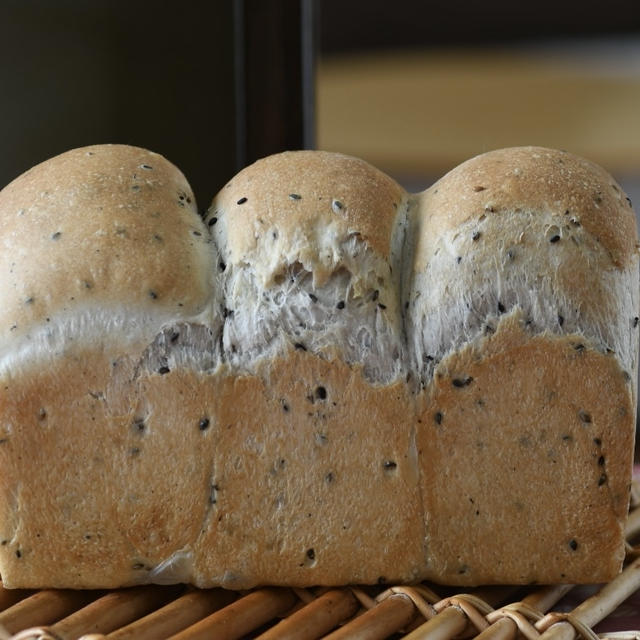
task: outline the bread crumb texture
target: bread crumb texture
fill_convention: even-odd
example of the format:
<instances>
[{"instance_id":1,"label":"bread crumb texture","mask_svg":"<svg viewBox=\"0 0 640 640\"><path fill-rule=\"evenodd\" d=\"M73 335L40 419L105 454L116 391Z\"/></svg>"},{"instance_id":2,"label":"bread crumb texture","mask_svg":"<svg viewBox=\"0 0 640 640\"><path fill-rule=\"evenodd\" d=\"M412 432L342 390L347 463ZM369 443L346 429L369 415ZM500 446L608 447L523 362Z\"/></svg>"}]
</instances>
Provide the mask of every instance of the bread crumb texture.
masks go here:
<instances>
[{"instance_id":1,"label":"bread crumb texture","mask_svg":"<svg viewBox=\"0 0 640 640\"><path fill-rule=\"evenodd\" d=\"M183 174L160 155L126 145L99 145L67 152L31 169L0 191L0 574L5 587L107 588L155 582L243 588L269 584L298 586L433 581L456 585L596 582L610 579L622 568L624 525L629 502L636 409L639 296L636 226L631 203L604 169L564 152L534 147L499 150L468 160L421 194L408 194L388 176L360 160L331 152L290 151L261 160L233 177L201 216Z\"/></svg>"}]
</instances>

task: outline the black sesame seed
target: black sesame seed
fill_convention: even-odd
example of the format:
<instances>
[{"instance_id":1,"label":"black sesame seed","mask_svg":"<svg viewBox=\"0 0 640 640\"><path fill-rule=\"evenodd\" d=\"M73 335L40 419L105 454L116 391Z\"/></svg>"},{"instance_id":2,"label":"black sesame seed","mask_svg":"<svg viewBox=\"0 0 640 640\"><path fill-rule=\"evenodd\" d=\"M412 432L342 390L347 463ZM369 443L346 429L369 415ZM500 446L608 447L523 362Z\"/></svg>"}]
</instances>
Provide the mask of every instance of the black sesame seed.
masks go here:
<instances>
[{"instance_id":1,"label":"black sesame seed","mask_svg":"<svg viewBox=\"0 0 640 640\"><path fill-rule=\"evenodd\" d=\"M158 296L156 292L152 290L149 290L148 294L150 298L155 300L156 298L157 300Z\"/></svg>"},{"instance_id":2,"label":"black sesame seed","mask_svg":"<svg viewBox=\"0 0 640 640\"><path fill-rule=\"evenodd\" d=\"M60 239L60 238L62 234L60 231L56 231L58 232L53 233L51 237L51 239L56 240Z\"/></svg>"},{"instance_id":3,"label":"black sesame seed","mask_svg":"<svg viewBox=\"0 0 640 640\"><path fill-rule=\"evenodd\" d=\"M140 448L136 447L134 447L130 449L130 454L135 457L136 455L137 457L140 453Z\"/></svg>"},{"instance_id":4,"label":"black sesame seed","mask_svg":"<svg viewBox=\"0 0 640 640\"><path fill-rule=\"evenodd\" d=\"M312 293L309 293L308 295L312 302L316 303L318 299L317 296Z\"/></svg>"},{"instance_id":5,"label":"black sesame seed","mask_svg":"<svg viewBox=\"0 0 640 640\"><path fill-rule=\"evenodd\" d=\"M463 379L459 378L457 378L453 379L452 382L453 386L459 388L467 386L473 381L472 377L469 376Z\"/></svg>"},{"instance_id":6,"label":"black sesame seed","mask_svg":"<svg viewBox=\"0 0 640 640\"><path fill-rule=\"evenodd\" d=\"M601 439L596 437L596 438L593 439L593 441L596 445L596 446L600 447L602 445L602 441Z\"/></svg>"},{"instance_id":7,"label":"black sesame seed","mask_svg":"<svg viewBox=\"0 0 640 640\"><path fill-rule=\"evenodd\" d=\"M242 197L237 201L237 205L241 205L247 202L247 197Z\"/></svg>"},{"instance_id":8,"label":"black sesame seed","mask_svg":"<svg viewBox=\"0 0 640 640\"><path fill-rule=\"evenodd\" d=\"M215 217L210 218L208 222L208 226L210 226L210 227L216 224L218 220L218 218L214 216Z\"/></svg>"},{"instance_id":9,"label":"black sesame seed","mask_svg":"<svg viewBox=\"0 0 640 640\"><path fill-rule=\"evenodd\" d=\"M202 417L204 418L200 419L199 424L198 423L199 430L204 431L210 426L210 419L207 417Z\"/></svg>"},{"instance_id":10,"label":"black sesame seed","mask_svg":"<svg viewBox=\"0 0 640 640\"><path fill-rule=\"evenodd\" d=\"M166 374L170 372L170 368L168 366L164 365L158 369L158 373L162 375Z\"/></svg>"},{"instance_id":11,"label":"black sesame seed","mask_svg":"<svg viewBox=\"0 0 640 640\"><path fill-rule=\"evenodd\" d=\"M569 541L569 547L574 551L576 551L578 548L578 542L574 539L573 539Z\"/></svg>"},{"instance_id":12,"label":"black sesame seed","mask_svg":"<svg viewBox=\"0 0 640 640\"><path fill-rule=\"evenodd\" d=\"M607 481L607 475L603 473L599 478L598 482L598 486L603 486Z\"/></svg>"},{"instance_id":13,"label":"black sesame seed","mask_svg":"<svg viewBox=\"0 0 640 640\"><path fill-rule=\"evenodd\" d=\"M345 302L342 300L338 302L336 306L337 309L344 309L345 307Z\"/></svg>"},{"instance_id":14,"label":"black sesame seed","mask_svg":"<svg viewBox=\"0 0 640 640\"><path fill-rule=\"evenodd\" d=\"M333 473L334 472L328 472L325 477L325 481L330 484L331 483L334 481L335 477Z\"/></svg>"},{"instance_id":15,"label":"black sesame seed","mask_svg":"<svg viewBox=\"0 0 640 640\"><path fill-rule=\"evenodd\" d=\"M580 419L583 423L589 424L592 422L592 418L590 414L584 410L580 410L578 414Z\"/></svg>"},{"instance_id":16,"label":"black sesame seed","mask_svg":"<svg viewBox=\"0 0 640 640\"><path fill-rule=\"evenodd\" d=\"M562 327L564 323L564 318L562 315L558 314L558 322L560 327Z\"/></svg>"},{"instance_id":17,"label":"black sesame seed","mask_svg":"<svg viewBox=\"0 0 640 640\"><path fill-rule=\"evenodd\" d=\"M305 345L302 343L298 342L294 344L295 349L298 350L307 351L307 349Z\"/></svg>"},{"instance_id":18,"label":"black sesame seed","mask_svg":"<svg viewBox=\"0 0 640 640\"><path fill-rule=\"evenodd\" d=\"M194 236L202 236L202 233L200 231L194 230L193 233Z\"/></svg>"},{"instance_id":19,"label":"black sesame seed","mask_svg":"<svg viewBox=\"0 0 640 640\"><path fill-rule=\"evenodd\" d=\"M378 303L378 308L382 309L380 310L385 310L387 308L385 304L381 303Z\"/></svg>"},{"instance_id":20,"label":"black sesame seed","mask_svg":"<svg viewBox=\"0 0 640 640\"><path fill-rule=\"evenodd\" d=\"M40 408L38 415L39 420L43 420L46 419L47 415L47 413L45 409L44 408Z\"/></svg>"},{"instance_id":21,"label":"black sesame seed","mask_svg":"<svg viewBox=\"0 0 640 640\"><path fill-rule=\"evenodd\" d=\"M480 192L486 189L486 187L482 186L476 186L472 189L476 192Z\"/></svg>"},{"instance_id":22,"label":"black sesame seed","mask_svg":"<svg viewBox=\"0 0 640 640\"><path fill-rule=\"evenodd\" d=\"M574 349L579 352L583 352L585 349L585 345L581 343L578 343L573 346Z\"/></svg>"},{"instance_id":23,"label":"black sesame seed","mask_svg":"<svg viewBox=\"0 0 640 640\"><path fill-rule=\"evenodd\" d=\"M557 243L559 240L560 242L560 237L558 234L554 234L554 235L550 237L549 242L552 243Z\"/></svg>"},{"instance_id":24,"label":"black sesame seed","mask_svg":"<svg viewBox=\"0 0 640 640\"><path fill-rule=\"evenodd\" d=\"M17 558L21 558L22 557L22 553L20 549L16 550L15 554Z\"/></svg>"},{"instance_id":25,"label":"black sesame seed","mask_svg":"<svg viewBox=\"0 0 640 640\"><path fill-rule=\"evenodd\" d=\"M136 563L132 565L132 570L140 570L144 569L145 565L142 563Z\"/></svg>"},{"instance_id":26,"label":"black sesame seed","mask_svg":"<svg viewBox=\"0 0 640 640\"><path fill-rule=\"evenodd\" d=\"M499 301L497 306L499 314L500 313L504 313L505 311L505 307L503 303Z\"/></svg>"},{"instance_id":27,"label":"black sesame seed","mask_svg":"<svg viewBox=\"0 0 640 640\"><path fill-rule=\"evenodd\" d=\"M290 411L290 409L289 405L285 402L283 400L282 405L283 411L286 413Z\"/></svg>"},{"instance_id":28,"label":"black sesame seed","mask_svg":"<svg viewBox=\"0 0 640 640\"><path fill-rule=\"evenodd\" d=\"M314 560L315 558L315 552L313 548L311 548L306 551L306 555L310 560Z\"/></svg>"},{"instance_id":29,"label":"black sesame seed","mask_svg":"<svg viewBox=\"0 0 640 640\"><path fill-rule=\"evenodd\" d=\"M223 318L225 318L233 316L234 313L233 310L227 309L229 308L224 307L222 312Z\"/></svg>"},{"instance_id":30,"label":"black sesame seed","mask_svg":"<svg viewBox=\"0 0 640 640\"><path fill-rule=\"evenodd\" d=\"M170 342L173 344L175 344L179 338L180 334L179 332L175 331L173 331L170 336Z\"/></svg>"},{"instance_id":31,"label":"black sesame seed","mask_svg":"<svg viewBox=\"0 0 640 640\"><path fill-rule=\"evenodd\" d=\"M639 321L640 323L640 318L637 316L633 318L633 325L631 325L635 328L638 327Z\"/></svg>"},{"instance_id":32,"label":"black sesame seed","mask_svg":"<svg viewBox=\"0 0 640 640\"><path fill-rule=\"evenodd\" d=\"M460 264L462 260L462 256L457 256L456 259L456 263L459 264Z\"/></svg>"},{"instance_id":33,"label":"black sesame seed","mask_svg":"<svg viewBox=\"0 0 640 640\"><path fill-rule=\"evenodd\" d=\"M386 460L388 461L384 461L383 466L385 470L393 470L397 468L397 464L396 462L391 460Z\"/></svg>"},{"instance_id":34,"label":"black sesame seed","mask_svg":"<svg viewBox=\"0 0 640 640\"><path fill-rule=\"evenodd\" d=\"M332 202L332 208L337 214L337 212L342 210L343 208L343 204L339 201L334 199Z\"/></svg>"},{"instance_id":35,"label":"black sesame seed","mask_svg":"<svg viewBox=\"0 0 640 640\"><path fill-rule=\"evenodd\" d=\"M379 290L376 289L373 293L372 296L372 300L374 301L378 299L379 295Z\"/></svg>"},{"instance_id":36,"label":"black sesame seed","mask_svg":"<svg viewBox=\"0 0 640 640\"><path fill-rule=\"evenodd\" d=\"M441 424L443 419L443 415L442 412L439 411L434 414L434 419L436 423L440 425Z\"/></svg>"},{"instance_id":37,"label":"black sesame seed","mask_svg":"<svg viewBox=\"0 0 640 640\"><path fill-rule=\"evenodd\" d=\"M142 433L145 429L145 423L143 419L141 418L135 418L133 422L133 426L136 431Z\"/></svg>"},{"instance_id":38,"label":"black sesame seed","mask_svg":"<svg viewBox=\"0 0 640 640\"><path fill-rule=\"evenodd\" d=\"M25 304L33 304L34 302L34 297L29 297L25 300Z\"/></svg>"},{"instance_id":39,"label":"black sesame seed","mask_svg":"<svg viewBox=\"0 0 640 640\"><path fill-rule=\"evenodd\" d=\"M472 241L477 241L481 236L481 232L477 231L475 231L472 235Z\"/></svg>"},{"instance_id":40,"label":"black sesame seed","mask_svg":"<svg viewBox=\"0 0 640 640\"><path fill-rule=\"evenodd\" d=\"M323 386L318 386L315 391L315 397L319 399L323 400L327 398L327 392L325 387Z\"/></svg>"},{"instance_id":41,"label":"black sesame seed","mask_svg":"<svg viewBox=\"0 0 640 640\"><path fill-rule=\"evenodd\" d=\"M289 193L289 198L293 200L300 200L302 196L296 193L291 193L290 195Z\"/></svg>"},{"instance_id":42,"label":"black sesame seed","mask_svg":"<svg viewBox=\"0 0 640 640\"><path fill-rule=\"evenodd\" d=\"M142 164L141 163L140 168L147 170L151 170L154 168L151 166L146 164Z\"/></svg>"},{"instance_id":43,"label":"black sesame seed","mask_svg":"<svg viewBox=\"0 0 640 640\"><path fill-rule=\"evenodd\" d=\"M605 464L605 457L601 455L598 459L598 465L600 466L604 466Z\"/></svg>"},{"instance_id":44,"label":"black sesame seed","mask_svg":"<svg viewBox=\"0 0 640 640\"><path fill-rule=\"evenodd\" d=\"M219 266L220 271L225 271L226 269L226 264L222 261L220 261L218 266Z\"/></svg>"}]
</instances>

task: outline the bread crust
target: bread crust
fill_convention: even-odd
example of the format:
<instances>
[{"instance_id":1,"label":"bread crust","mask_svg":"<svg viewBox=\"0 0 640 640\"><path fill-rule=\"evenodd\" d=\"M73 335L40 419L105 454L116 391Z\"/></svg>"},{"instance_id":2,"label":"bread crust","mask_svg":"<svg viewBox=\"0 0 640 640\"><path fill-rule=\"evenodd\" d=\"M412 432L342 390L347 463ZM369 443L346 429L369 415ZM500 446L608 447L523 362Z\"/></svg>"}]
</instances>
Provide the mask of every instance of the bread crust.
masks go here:
<instances>
[{"instance_id":1,"label":"bread crust","mask_svg":"<svg viewBox=\"0 0 640 640\"><path fill-rule=\"evenodd\" d=\"M549 212L561 220L575 218L609 253L613 265L617 268L629 267L636 258L638 249L635 217L630 201L616 182L604 169L587 160L565 152L541 147L530 146L501 149L485 153L468 160L452 170L421 195L420 201L430 220L430 235L421 237L416 253L416 269L423 270L429 261L431 240L473 218L507 215L521 211Z\"/></svg>"},{"instance_id":2,"label":"bread crust","mask_svg":"<svg viewBox=\"0 0 640 640\"><path fill-rule=\"evenodd\" d=\"M4 478L0 501L0 557L5 587L45 584L55 587L100 588L162 581L189 581L201 587L249 588L258 584L324 584L416 580L424 554L424 532L415 535L421 516L412 396L404 383L376 387L365 381L360 370L295 349L270 364L264 361L255 374L233 375L225 365L208 374L176 369L166 374L140 370L134 358L124 353L116 361L84 347L53 366L27 371L4 391L2 407L5 442L0 448ZM384 574L371 559L372 548L395 559ZM32 468L28 481L22 477L27 458ZM367 408L367 427L363 428L360 418L363 406Z\"/></svg>"},{"instance_id":3,"label":"bread crust","mask_svg":"<svg viewBox=\"0 0 640 640\"><path fill-rule=\"evenodd\" d=\"M32 168L0 191L0 234L3 249L0 253L0 344L13 348L16 338L47 324L56 314L77 313L84 308L131 308L149 313L163 319L168 316L190 316L203 310L212 297L213 257L208 246L206 230L197 212L194 196L183 174L160 155L139 148L123 145L98 145L72 150Z\"/></svg>"},{"instance_id":4,"label":"bread crust","mask_svg":"<svg viewBox=\"0 0 640 640\"><path fill-rule=\"evenodd\" d=\"M314 274L316 283L322 284L336 267L339 257L332 249L353 234L384 260L390 261L392 233L395 219L407 196L406 192L391 178L362 160L341 154L318 151L294 151L278 154L259 160L236 175L216 196L205 220L208 224L215 217L214 233L223 225L226 231L221 246L227 255L226 262L233 265L246 261L252 262L266 284L271 283L274 276L281 272L282 266L297 261ZM275 243L271 241L274 230L278 235Z\"/></svg>"},{"instance_id":5,"label":"bread crust","mask_svg":"<svg viewBox=\"0 0 640 640\"><path fill-rule=\"evenodd\" d=\"M0 371L0 570L5 587L103 588L154 582L249 588L262 583L299 586L430 580L454 584L605 581L621 569L624 522L629 499L636 406L639 289L635 223L625 197L604 170L566 153L532 147L491 152L463 164L422 194L408 195L394 181L360 160L324 152L289 152L262 160L239 174L218 195L202 223L183 175L160 156L118 144L75 150L36 167L0 192Z\"/></svg>"},{"instance_id":6,"label":"bread crust","mask_svg":"<svg viewBox=\"0 0 640 640\"><path fill-rule=\"evenodd\" d=\"M629 470L633 462L633 432L629 420L636 413L631 381L620 368L614 356L600 353L580 335L556 336L549 334L529 335L521 314L515 313L502 319L496 332L452 354L437 366L433 383L423 398L418 446L430 456L421 458L421 478L433 579L449 584L470 585L491 582L496 569L506 584L580 582L597 573L601 579L611 579L618 573L625 554L619 542L630 495Z\"/></svg>"},{"instance_id":7,"label":"bread crust","mask_svg":"<svg viewBox=\"0 0 640 640\"><path fill-rule=\"evenodd\" d=\"M273 362L262 361L255 374L226 378L218 398L214 482L218 488L206 528L196 545L195 564L202 568L195 572L195 582L200 586L222 585L240 589L259 584L291 585L369 583L392 581L412 582L419 579L419 569L425 555L425 532L420 530L420 503L412 394L402 382L381 386L370 385L357 367L349 367L339 360L326 360L301 350L292 350ZM393 563L379 560L392 557Z\"/></svg>"}]
</instances>

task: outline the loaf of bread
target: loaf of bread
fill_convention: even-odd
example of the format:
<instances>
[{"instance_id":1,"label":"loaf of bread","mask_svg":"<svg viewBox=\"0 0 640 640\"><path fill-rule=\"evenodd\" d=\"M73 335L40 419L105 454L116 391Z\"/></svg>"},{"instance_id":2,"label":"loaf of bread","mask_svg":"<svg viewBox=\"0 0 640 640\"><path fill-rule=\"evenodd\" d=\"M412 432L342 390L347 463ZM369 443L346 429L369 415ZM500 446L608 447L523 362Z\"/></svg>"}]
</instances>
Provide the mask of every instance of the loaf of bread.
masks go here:
<instances>
[{"instance_id":1,"label":"loaf of bread","mask_svg":"<svg viewBox=\"0 0 640 640\"><path fill-rule=\"evenodd\" d=\"M118 144L72 150L33 168L0 191L0 571L5 587L107 588L152 582L245 588L267 584L309 586L430 580L448 584L599 582L619 572L624 554L623 530L629 501L636 408L639 297L637 232L631 203L606 171L569 153L532 147L493 151L467 161L419 195L408 194L389 177L359 159L326 152L288 152L266 158L243 170L223 187L204 216L199 216L189 184L174 166L157 154Z\"/></svg>"}]
</instances>

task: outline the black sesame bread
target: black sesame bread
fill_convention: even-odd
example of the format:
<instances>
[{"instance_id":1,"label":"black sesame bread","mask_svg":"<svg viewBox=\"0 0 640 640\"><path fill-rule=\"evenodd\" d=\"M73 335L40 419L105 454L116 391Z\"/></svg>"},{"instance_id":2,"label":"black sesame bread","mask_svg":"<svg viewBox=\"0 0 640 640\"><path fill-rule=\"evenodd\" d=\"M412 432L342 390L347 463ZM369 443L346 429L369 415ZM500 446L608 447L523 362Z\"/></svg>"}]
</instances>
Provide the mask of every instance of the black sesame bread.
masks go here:
<instances>
[{"instance_id":1,"label":"black sesame bread","mask_svg":"<svg viewBox=\"0 0 640 640\"><path fill-rule=\"evenodd\" d=\"M34 168L0 191L0 571L8 587L111 587L152 582L247 588L258 584L307 585L432 580L454 584L602 581L620 571L631 472L635 415L639 289L635 217L623 193L603 169L568 154L534 147L493 151L461 165L421 195L409 195L390 178L358 159L322 152L291 152L269 157L244 170L222 189L202 220L183 175L159 155L127 146L105 145L71 151Z\"/></svg>"}]
</instances>

